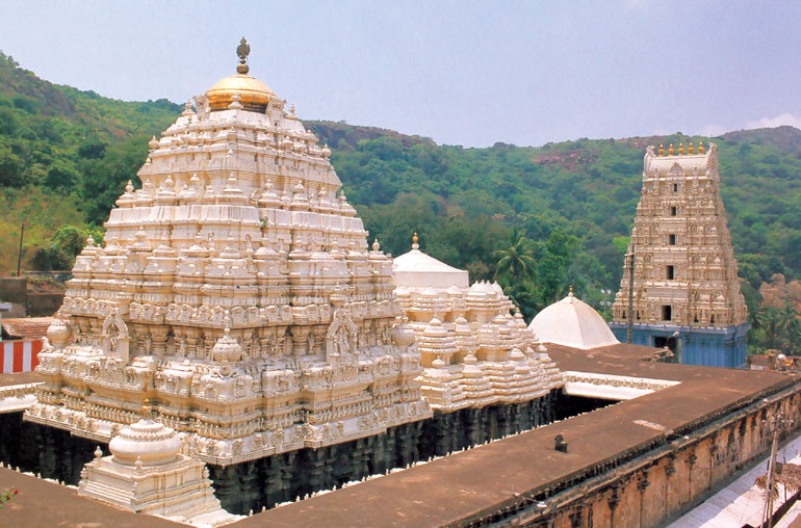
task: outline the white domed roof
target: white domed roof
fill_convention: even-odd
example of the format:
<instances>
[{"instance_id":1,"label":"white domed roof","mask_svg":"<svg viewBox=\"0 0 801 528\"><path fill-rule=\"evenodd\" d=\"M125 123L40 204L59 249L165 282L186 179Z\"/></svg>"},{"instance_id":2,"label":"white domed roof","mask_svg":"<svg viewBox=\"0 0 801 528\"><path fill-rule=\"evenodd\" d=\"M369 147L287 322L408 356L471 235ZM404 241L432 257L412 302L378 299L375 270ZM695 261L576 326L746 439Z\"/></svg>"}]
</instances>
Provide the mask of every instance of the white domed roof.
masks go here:
<instances>
[{"instance_id":1,"label":"white domed roof","mask_svg":"<svg viewBox=\"0 0 801 528\"><path fill-rule=\"evenodd\" d=\"M422 288L435 288L446 289L453 286L466 289L469 285L468 271L458 269L448 265L420 251L415 238L412 250L394 259L393 266L393 281L397 287Z\"/></svg>"},{"instance_id":2,"label":"white domed roof","mask_svg":"<svg viewBox=\"0 0 801 528\"><path fill-rule=\"evenodd\" d=\"M540 311L532 321L529 327L541 341L582 349L589 349L619 343L603 318L590 306L574 296L571 290L568 296Z\"/></svg>"},{"instance_id":3,"label":"white domed roof","mask_svg":"<svg viewBox=\"0 0 801 528\"><path fill-rule=\"evenodd\" d=\"M109 448L116 462L125 465L134 465L139 458L145 466L159 465L173 461L177 456L182 446L182 442L174 430L148 418L143 418L137 422L121 429L117 435L113 437L109 443Z\"/></svg>"}]
</instances>

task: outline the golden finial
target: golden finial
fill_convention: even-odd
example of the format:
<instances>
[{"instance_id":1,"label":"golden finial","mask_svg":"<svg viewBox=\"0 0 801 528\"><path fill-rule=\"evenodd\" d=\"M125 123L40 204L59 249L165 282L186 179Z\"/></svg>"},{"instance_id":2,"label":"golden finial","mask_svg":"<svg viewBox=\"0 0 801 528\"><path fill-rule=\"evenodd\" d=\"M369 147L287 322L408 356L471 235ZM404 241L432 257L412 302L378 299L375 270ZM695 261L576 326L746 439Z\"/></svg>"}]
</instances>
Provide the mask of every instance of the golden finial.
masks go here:
<instances>
[{"instance_id":1,"label":"golden finial","mask_svg":"<svg viewBox=\"0 0 801 528\"><path fill-rule=\"evenodd\" d=\"M152 408L150 399L146 398L144 401L140 411L142 419L147 420L152 419Z\"/></svg>"},{"instance_id":2,"label":"golden finial","mask_svg":"<svg viewBox=\"0 0 801 528\"><path fill-rule=\"evenodd\" d=\"M236 50L237 54L239 58L239 63L237 66L237 73L242 74L247 74L249 71L249 67L247 64L247 57L249 56L251 49L244 36L241 40L239 45Z\"/></svg>"},{"instance_id":3,"label":"golden finial","mask_svg":"<svg viewBox=\"0 0 801 528\"><path fill-rule=\"evenodd\" d=\"M664 156L665 154L665 152L663 144L660 144L658 152L659 157L660 156Z\"/></svg>"},{"instance_id":4,"label":"golden finial","mask_svg":"<svg viewBox=\"0 0 801 528\"><path fill-rule=\"evenodd\" d=\"M688 153L689 155L693 155L694 153L694 147L692 142L690 142L688 146Z\"/></svg>"},{"instance_id":5,"label":"golden finial","mask_svg":"<svg viewBox=\"0 0 801 528\"><path fill-rule=\"evenodd\" d=\"M675 152L674 149L672 142L671 144L669 144L668 154L669 156L673 156Z\"/></svg>"},{"instance_id":6,"label":"golden finial","mask_svg":"<svg viewBox=\"0 0 801 528\"><path fill-rule=\"evenodd\" d=\"M680 142L678 149L678 155L682 155L684 154L684 150L683 143Z\"/></svg>"},{"instance_id":7,"label":"golden finial","mask_svg":"<svg viewBox=\"0 0 801 528\"><path fill-rule=\"evenodd\" d=\"M704 146L702 141L699 141L698 150L698 154L704 154Z\"/></svg>"},{"instance_id":8,"label":"golden finial","mask_svg":"<svg viewBox=\"0 0 801 528\"><path fill-rule=\"evenodd\" d=\"M412 239L413 245L412 243L412 248L414 249L418 249L419 247L419 238L417 232L414 232Z\"/></svg>"}]
</instances>

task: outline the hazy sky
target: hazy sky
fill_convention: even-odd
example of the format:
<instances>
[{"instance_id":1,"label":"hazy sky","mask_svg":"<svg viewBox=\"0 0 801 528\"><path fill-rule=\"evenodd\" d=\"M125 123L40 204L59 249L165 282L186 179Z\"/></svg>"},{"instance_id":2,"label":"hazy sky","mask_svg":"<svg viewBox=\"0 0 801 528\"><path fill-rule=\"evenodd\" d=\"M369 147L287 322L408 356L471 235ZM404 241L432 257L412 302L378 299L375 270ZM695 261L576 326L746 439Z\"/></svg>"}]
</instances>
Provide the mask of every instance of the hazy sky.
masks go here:
<instances>
[{"instance_id":1,"label":"hazy sky","mask_svg":"<svg viewBox=\"0 0 801 528\"><path fill-rule=\"evenodd\" d=\"M729 130L786 124L801 126L801 2L741 1L652 1L648 0L483 2L475 1L233 1L69 1L3 0L0 9L0 50L45 79L125 100L169 99L179 103L209 88L216 80L234 73L238 40L245 35L251 43L251 72L293 105L301 118L339 120L431 137L440 143L485 147L499 141L521 145L537 145L566 139L620 137L678 132L716 134Z\"/></svg>"}]
</instances>

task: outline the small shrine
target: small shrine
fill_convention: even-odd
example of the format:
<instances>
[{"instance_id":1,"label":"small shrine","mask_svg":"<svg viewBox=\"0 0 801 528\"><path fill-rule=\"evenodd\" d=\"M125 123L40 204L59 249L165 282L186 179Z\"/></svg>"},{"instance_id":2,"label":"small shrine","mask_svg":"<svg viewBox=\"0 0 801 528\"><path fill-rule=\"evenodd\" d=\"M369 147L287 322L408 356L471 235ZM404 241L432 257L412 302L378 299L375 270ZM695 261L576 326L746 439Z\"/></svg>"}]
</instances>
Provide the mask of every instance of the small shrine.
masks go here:
<instances>
[{"instance_id":1,"label":"small shrine","mask_svg":"<svg viewBox=\"0 0 801 528\"><path fill-rule=\"evenodd\" d=\"M150 408L146 406L142 419L132 425L122 428L109 444L111 455L104 457L99 447L95 453L95 459L84 466L78 489L79 495L93 498L138 513L154 515L196 526L219 526L230 523L240 518L223 510L214 492L204 463L180 453L182 442L175 431L150 419Z\"/></svg>"}]
</instances>

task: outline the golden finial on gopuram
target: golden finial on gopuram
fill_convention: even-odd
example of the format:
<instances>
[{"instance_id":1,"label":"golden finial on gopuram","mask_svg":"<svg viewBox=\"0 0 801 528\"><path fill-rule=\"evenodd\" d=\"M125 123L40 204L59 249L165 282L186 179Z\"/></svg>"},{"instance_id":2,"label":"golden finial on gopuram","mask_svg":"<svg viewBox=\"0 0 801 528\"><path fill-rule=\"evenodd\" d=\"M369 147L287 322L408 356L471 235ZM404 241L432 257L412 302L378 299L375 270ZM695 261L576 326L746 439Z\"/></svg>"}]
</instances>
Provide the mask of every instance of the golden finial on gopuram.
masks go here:
<instances>
[{"instance_id":1,"label":"golden finial on gopuram","mask_svg":"<svg viewBox=\"0 0 801 528\"><path fill-rule=\"evenodd\" d=\"M236 50L237 54L239 58L239 63L237 67L237 73L242 74L247 74L249 71L249 67L247 63L247 58L250 54L251 48L247 41L245 37L243 37L240 42Z\"/></svg>"}]
</instances>

